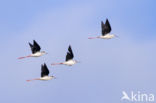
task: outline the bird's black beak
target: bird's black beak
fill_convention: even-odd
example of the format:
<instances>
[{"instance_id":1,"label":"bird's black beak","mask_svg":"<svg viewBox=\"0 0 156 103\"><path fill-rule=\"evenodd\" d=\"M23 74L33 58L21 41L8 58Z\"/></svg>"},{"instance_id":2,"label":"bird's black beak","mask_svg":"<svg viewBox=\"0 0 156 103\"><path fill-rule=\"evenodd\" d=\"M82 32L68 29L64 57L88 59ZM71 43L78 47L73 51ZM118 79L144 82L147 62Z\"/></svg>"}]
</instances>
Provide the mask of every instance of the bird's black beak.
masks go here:
<instances>
[{"instance_id":1,"label":"bird's black beak","mask_svg":"<svg viewBox=\"0 0 156 103\"><path fill-rule=\"evenodd\" d=\"M56 79L56 77L54 77L52 78Z\"/></svg>"}]
</instances>

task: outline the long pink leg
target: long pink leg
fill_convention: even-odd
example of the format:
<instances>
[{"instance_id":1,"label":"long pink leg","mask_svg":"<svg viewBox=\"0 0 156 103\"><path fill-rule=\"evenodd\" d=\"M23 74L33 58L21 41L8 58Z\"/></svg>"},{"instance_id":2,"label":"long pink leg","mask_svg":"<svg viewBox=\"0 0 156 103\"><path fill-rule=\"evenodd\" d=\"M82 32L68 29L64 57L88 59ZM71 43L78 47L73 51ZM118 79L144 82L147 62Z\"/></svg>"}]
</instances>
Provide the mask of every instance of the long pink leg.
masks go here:
<instances>
[{"instance_id":1,"label":"long pink leg","mask_svg":"<svg viewBox=\"0 0 156 103\"><path fill-rule=\"evenodd\" d=\"M62 63L53 63L50 65L60 65L64 63Z\"/></svg>"},{"instance_id":2,"label":"long pink leg","mask_svg":"<svg viewBox=\"0 0 156 103\"><path fill-rule=\"evenodd\" d=\"M24 57L20 57L17 59L22 59L27 58L32 56L30 55Z\"/></svg>"},{"instance_id":3,"label":"long pink leg","mask_svg":"<svg viewBox=\"0 0 156 103\"><path fill-rule=\"evenodd\" d=\"M41 80L38 78L34 78L36 79L26 80L28 82L36 80Z\"/></svg>"},{"instance_id":4,"label":"long pink leg","mask_svg":"<svg viewBox=\"0 0 156 103\"><path fill-rule=\"evenodd\" d=\"M101 38L99 36L97 37L90 37L87 39L94 39Z\"/></svg>"}]
</instances>

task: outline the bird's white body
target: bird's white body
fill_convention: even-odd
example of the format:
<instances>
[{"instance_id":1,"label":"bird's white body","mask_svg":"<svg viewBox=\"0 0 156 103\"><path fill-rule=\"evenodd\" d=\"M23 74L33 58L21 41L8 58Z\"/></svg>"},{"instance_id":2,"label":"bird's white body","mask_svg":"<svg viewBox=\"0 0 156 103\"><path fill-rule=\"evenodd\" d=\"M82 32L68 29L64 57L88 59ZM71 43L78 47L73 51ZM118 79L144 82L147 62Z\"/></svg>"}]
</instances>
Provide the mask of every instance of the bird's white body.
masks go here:
<instances>
[{"instance_id":1,"label":"bird's white body","mask_svg":"<svg viewBox=\"0 0 156 103\"><path fill-rule=\"evenodd\" d=\"M76 62L75 60L69 60L63 63L65 65L71 66L77 63Z\"/></svg>"},{"instance_id":2,"label":"bird's white body","mask_svg":"<svg viewBox=\"0 0 156 103\"><path fill-rule=\"evenodd\" d=\"M71 66L77 63L80 63L77 61L72 59L61 63L53 63L50 65L64 65Z\"/></svg>"},{"instance_id":3,"label":"bird's white body","mask_svg":"<svg viewBox=\"0 0 156 103\"><path fill-rule=\"evenodd\" d=\"M42 52L37 52L33 54L23 57L19 57L18 59L21 59L29 57L39 57L45 54L48 54L44 52L44 51Z\"/></svg>"},{"instance_id":4,"label":"bird's white body","mask_svg":"<svg viewBox=\"0 0 156 103\"><path fill-rule=\"evenodd\" d=\"M46 76L42 77L38 80L44 80L44 81L53 79L55 77L51 76Z\"/></svg>"},{"instance_id":5,"label":"bird's white body","mask_svg":"<svg viewBox=\"0 0 156 103\"><path fill-rule=\"evenodd\" d=\"M115 37L119 37L113 34L105 34L107 35L103 35L95 37L90 37L87 39L111 39Z\"/></svg>"},{"instance_id":6,"label":"bird's white body","mask_svg":"<svg viewBox=\"0 0 156 103\"><path fill-rule=\"evenodd\" d=\"M39 57L45 54L45 52L37 52L33 54L31 54L31 57Z\"/></svg>"},{"instance_id":7,"label":"bird's white body","mask_svg":"<svg viewBox=\"0 0 156 103\"><path fill-rule=\"evenodd\" d=\"M47 76L49 75L42 77L29 80L26 80L29 82L35 80L47 81L52 79L56 77L52 76Z\"/></svg>"},{"instance_id":8,"label":"bird's white body","mask_svg":"<svg viewBox=\"0 0 156 103\"><path fill-rule=\"evenodd\" d=\"M99 38L104 39L111 39L115 37L115 35L113 34L105 34L107 35L102 36L104 35L100 36L99 37Z\"/></svg>"}]
</instances>

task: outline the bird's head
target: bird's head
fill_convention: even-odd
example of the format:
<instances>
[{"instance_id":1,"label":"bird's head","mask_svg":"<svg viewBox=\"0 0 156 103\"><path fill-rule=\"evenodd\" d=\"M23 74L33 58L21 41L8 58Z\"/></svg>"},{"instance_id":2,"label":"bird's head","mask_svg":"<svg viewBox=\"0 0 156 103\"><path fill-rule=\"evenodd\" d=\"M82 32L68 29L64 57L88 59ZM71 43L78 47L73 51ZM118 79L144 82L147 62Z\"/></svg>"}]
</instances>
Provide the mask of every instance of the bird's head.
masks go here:
<instances>
[{"instance_id":1,"label":"bird's head","mask_svg":"<svg viewBox=\"0 0 156 103\"><path fill-rule=\"evenodd\" d=\"M115 35L113 36L119 38L119 36L117 35Z\"/></svg>"},{"instance_id":2,"label":"bird's head","mask_svg":"<svg viewBox=\"0 0 156 103\"><path fill-rule=\"evenodd\" d=\"M56 79L56 77L54 76L50 76L51 78Z\"/></svg>"},{"instance_id":3,"label":"bird's head","mask_svg":"<svg viewBox=\"0 0 156 103\"><path fill-rule=\"evenodd\" d=\"M41 51L42 54L49 54L44 51Z\"/></svg>"},{"instance_id":4,"label":"bird's head","mask_svg":"<svg viewBox=\"0 0 156 103\"><path fill-rule=\"evenodd\" d=\"M80 63L80 61L75 60L75 63Z\"/></svg>"}]
</instances>

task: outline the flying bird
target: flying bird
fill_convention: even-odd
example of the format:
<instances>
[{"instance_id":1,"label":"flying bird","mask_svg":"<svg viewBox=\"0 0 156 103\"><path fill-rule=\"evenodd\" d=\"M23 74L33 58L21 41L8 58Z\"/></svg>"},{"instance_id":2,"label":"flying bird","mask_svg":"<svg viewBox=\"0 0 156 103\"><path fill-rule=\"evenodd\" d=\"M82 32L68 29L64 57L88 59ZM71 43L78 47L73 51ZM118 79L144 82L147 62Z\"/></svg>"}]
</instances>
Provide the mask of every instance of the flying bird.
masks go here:
<instances>
[{"instance_id":1,"label":"flying bird","mask_svg":"<svg viewBox=\"0 0 156 103\"><path fill-rule=\"evenodd\" d=\"M55 77L53 76L47 76L49 75L49 71L46 64L45 63L41 65L41 77L40 78L30 79L32 80L27 80L28 82L31 81L36 80L40 80L45 81L50 80L54 78L55 80Z\"/></svg>"},{"instance_id":2,"label":"flying bird","mask_svg":"<svg viewBox=\"0 0 156 103\"><path fill-rule=\"evenodd\" d=\"M65 62L59 63L54 63L50 65L66 65L71 66L77 63L80 63L78 61L74 60L73 61L74 55L75 54L73 54L71 46L69 44L68 53L67 51Z\"/></svg>"},{"instance_id":3,"label":"flying bird","mask_svg":"<svg viewBox=\"0 0 156 103\"><path fill-rule=\"evenodd\" d=\"M41 49L40 45L34 40L33 41L33 46L30 42L29 45L31 49L32 53L32 54L29 55L24 57L20 57L17 59L21 59L29 57L39 57L45 54L48 54L44 51L40 51Z\"/></svg>"},{"instance_id":4,"label":"flying bird","mask_svg":"<svg viewBox=\"0 0 156 103\"><path fill-rule=\"evenodd\" d=\"M110 39L118 36L115 36L117 35L111 34L110 35L111 29L112 31L111 26L107 18L105 24L104 24L102 20L101 22L101 26L102 32L101 30L102 35L100 36L94 37L90 37L87 39L94 39L98 38L105 39Z\"/></svg>"}]
</instances>

